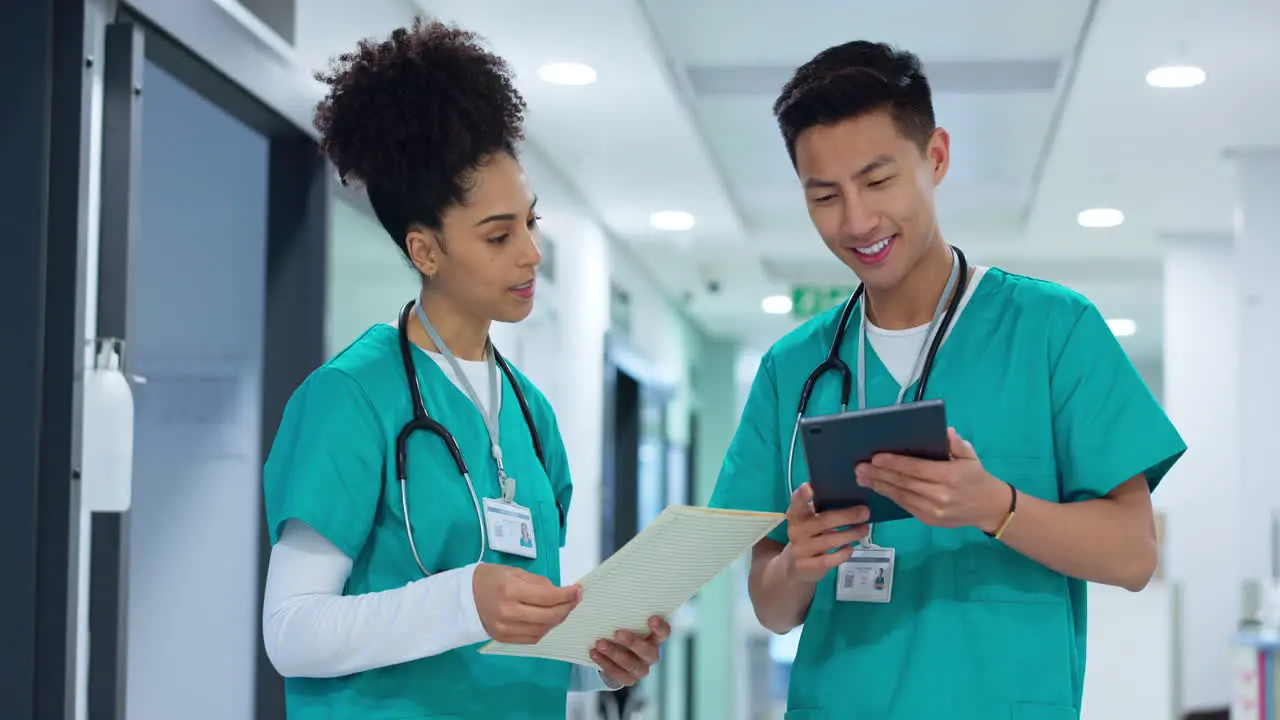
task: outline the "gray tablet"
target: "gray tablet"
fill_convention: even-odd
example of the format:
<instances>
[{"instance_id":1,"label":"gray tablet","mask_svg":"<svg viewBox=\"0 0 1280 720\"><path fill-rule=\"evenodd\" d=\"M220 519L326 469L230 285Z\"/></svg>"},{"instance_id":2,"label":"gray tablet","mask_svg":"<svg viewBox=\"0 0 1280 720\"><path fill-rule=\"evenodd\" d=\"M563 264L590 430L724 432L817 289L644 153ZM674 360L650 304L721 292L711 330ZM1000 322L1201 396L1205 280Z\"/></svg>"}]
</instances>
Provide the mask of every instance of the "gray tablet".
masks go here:
<instances>
[{"instance_id":1,"label":"gray tablet","mask_svg":"<svg viewBox=\"0 0 1280 720\"><path fill-rule=\"evenodd\" d=\"M909 517L909 513L887 498L857 484L854 469L860 463L870 460L875 454L886 452L933 460L945 460L950 457L945 408L942 400L928 400L893 406L804 418L800 422L800 431L816 509L822 511L860 505L869 506L873 524Z\"/></svg>"}]
</instances>

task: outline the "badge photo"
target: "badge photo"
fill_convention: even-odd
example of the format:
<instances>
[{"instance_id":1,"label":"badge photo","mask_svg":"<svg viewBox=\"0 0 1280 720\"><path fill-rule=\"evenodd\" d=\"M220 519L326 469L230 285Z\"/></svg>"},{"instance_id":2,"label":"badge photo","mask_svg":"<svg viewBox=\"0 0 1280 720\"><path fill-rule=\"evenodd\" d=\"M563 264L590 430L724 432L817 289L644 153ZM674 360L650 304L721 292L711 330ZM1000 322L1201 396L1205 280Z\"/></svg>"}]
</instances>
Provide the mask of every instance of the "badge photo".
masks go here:
<instances>
[{"instance_id":1,"label":"badge photo","mask_svg":"<svg viewBox=\"0 0 1280 720\"><path fill-rule=\"evenodd\" d=\"M517 504L487 497L484 501L484 514L490 547L499 552L533 559L537 558L536 535L531 513L529 509Z\"/></svg>"},{"instance_id":2,"label":"badge photo","mask_svg":"<svg viewBox=\"0 0 1280 720\"><path fill-rule=\"evenodd\" d=\"M875 546L860 546L854 550L851 557L839 567L836 588L837 600L844 602L868 602L885 603L890 602L892 594L894 562L894 549Z\"/></svg>"}]
</instances>

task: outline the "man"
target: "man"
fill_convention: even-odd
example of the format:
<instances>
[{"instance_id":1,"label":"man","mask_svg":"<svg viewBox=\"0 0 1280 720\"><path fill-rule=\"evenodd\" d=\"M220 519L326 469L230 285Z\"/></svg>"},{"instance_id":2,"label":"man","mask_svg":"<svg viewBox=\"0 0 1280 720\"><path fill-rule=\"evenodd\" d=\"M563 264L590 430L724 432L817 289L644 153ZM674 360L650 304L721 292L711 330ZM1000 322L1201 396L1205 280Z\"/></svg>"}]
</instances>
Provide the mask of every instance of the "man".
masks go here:
<instances>
[{"instance_id":1,"label":"man","mask_svg":"<svg viewBox=\"0 0 1280 720\"><path fill-rule=\"evenodd\" d=\"M803 456L793 434L804 385L836 340L842 307L817 316L776 343L763 358L711 501L712 506L786 512L786 522L754 548L748 590L759 621L777 634L804 626L790 682L788 719L853 718L860 720L1062 720L1079 717L1085 661L1086 581L1142 590L1155 570L1156 548L1150 493L1186 448L1091 302L1066 288L991 268L968 268L946 242L936 219L935 194L949 167L949 135L935 124L930 89L917 57L877 43L854 42L828 49L798 69L773 108L819 236L861 281L865 295L851 314L837 352L848 368L858 366L850 406L878 407L913 399L922 373L927 381L924 398L945 400L952 458L940 463L883 454L849 471L849 478L897 503L913 517L871 527L865 507L815 513ZM839 412L843 398L841 372L827 371L814 382L805 413L810 416ZM887 582L874 584L850 559L871 561ZM944 339L929 370L921 370L934 332ZM940 319L954 305L950 324Z\"/></svg>"}]
</instances>

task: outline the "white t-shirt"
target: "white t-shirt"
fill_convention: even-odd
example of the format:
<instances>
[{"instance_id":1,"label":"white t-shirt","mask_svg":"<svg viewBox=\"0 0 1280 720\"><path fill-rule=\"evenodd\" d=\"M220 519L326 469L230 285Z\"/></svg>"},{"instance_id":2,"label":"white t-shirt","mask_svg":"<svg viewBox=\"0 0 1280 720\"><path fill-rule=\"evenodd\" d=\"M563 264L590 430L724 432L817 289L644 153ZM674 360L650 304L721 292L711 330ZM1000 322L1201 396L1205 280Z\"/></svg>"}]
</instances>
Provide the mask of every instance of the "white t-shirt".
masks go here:
<instances>
[{"instance_id":1,"label":"white t-shirt","mask_svg":"<svg viewBox=\"0 0 1280 720\"><path fill-rule=\"evenodd\" d=\"M868 321L867 326L867 341L900 387L907 383L914 369L927 337L929 328L928 324L901 330L888 330L880 328ZM959 304L951 325L946 332L948 336L968 303L988 268L984 267L976 267Z\"/></svg>"},{"instance_id":2,"label":"white t-shirt","mask_svg":"<svg viewBox=\"0 0 1280 720\"><path fill-rule=\"evenodd\" d=\"M271 553L264 596L263 634L266 653L282 677L338 677L424 658L490 639L478 615L472 586L476 564L431 575L396 589L352 596L342 594L353 566L352 559L307 524L289 519ZM489 404L489 374L485 361L458 361L484 408ZM599 673L574 665L569 690L594 691L610 689ZM451 381L461 389L458 377L443 355L419 349L436 361Z\"/></svg>"}]
</instances>

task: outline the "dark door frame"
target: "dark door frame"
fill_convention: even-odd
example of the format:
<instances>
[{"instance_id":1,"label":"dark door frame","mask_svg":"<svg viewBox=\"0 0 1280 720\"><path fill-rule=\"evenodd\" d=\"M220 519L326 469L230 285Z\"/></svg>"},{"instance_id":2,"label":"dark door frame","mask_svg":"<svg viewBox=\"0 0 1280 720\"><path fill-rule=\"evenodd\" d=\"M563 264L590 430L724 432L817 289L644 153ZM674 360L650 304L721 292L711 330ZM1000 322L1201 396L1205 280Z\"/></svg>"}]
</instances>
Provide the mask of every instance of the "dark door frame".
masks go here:
<instances>
[{"instance_id":1,"label":"dark door frame","mask_svg":"<svg viewBox=\"0 0 1280 720\"><path fill-rule=\"evenodd\" d=\"M149 61L269 139L269 181L264 362L262 409L262 452L265 457L288 399L301 380L324 361L331 184L331 171L310 135L216 69L211 62L137 12L125 8L105 28L103 175L114 180L103 184L100 258L99 335L127 340L131 324L129 276L133 236L138 232L141 110L146 94L145 61ZM89 705L90 720L124 720L126 716L129 513L94 513L92 522ZM255 720L281 720L285 717L284 682L273 669L259 641L256 662ZM259 597L262 593L270 549L264 521L259 537ZM239 52L234 37L222 53ZM205 3L211 12L219 12L214 3Z\"/></svg>"},{"instance_id":2,"label":"dark door frame","mask_svg":"<svg viewBox=\"0 0 1280 720\"><path fill-rule=\"evenodd\" d=\"M634 523L623 522L615 514L619 506L616 495L622 489L618 487L616 438L618 430L617 417L619 407L618 374L623 373L638 384L637 409L642 409L645 402L656 402L665 407L674 396L674 387L652 362L619 334L609 331L605 335L604 352L604 375L601 495L601 553L610 555L629 539L630 535L620 531L625 527L633 527ZM623 506L635 509L635 498L629 496ZM629 482L627 489L634 495L635 485ZM663 428L665 454L666 429L664 417Z\"/></svg>"},{"instance_id":3,"label":"dark door frame","mask_svg":"<svg viewBox=\"0 0 1280 720\"><path fill-rule=\"evenodd\" d=\"M83 182L86 94L85 8L82 0L30 0L7 7L0 31L0 93L6 99L5 128L0 137L0 217L4 217L4 263L0 263L0 298L7 349L0 357L0 453L4 460L4 482L0 484L0 565L6 568L8 591L0 595L0 693L7 718L69 717L75 678L79 522L80 373L82 360L84 259L87 195Z\"/></svg>"}]
</instances>

